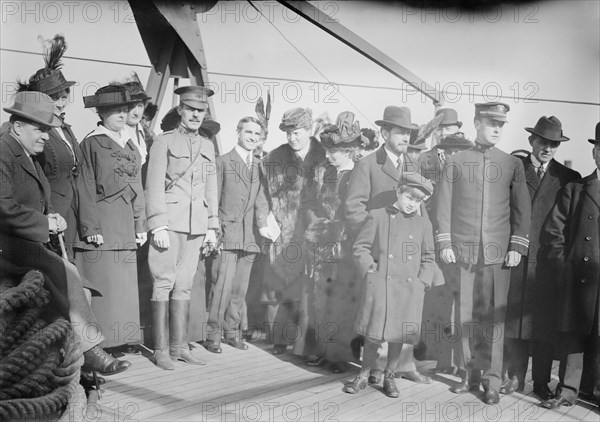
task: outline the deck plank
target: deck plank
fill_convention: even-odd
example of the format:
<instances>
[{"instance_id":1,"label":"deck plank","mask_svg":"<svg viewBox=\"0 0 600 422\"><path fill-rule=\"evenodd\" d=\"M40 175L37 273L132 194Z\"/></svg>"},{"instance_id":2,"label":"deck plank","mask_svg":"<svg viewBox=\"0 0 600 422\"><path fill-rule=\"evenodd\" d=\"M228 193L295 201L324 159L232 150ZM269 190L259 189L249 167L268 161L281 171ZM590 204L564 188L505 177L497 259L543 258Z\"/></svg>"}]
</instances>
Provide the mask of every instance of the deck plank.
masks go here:
<instances>
[{"instance_id":1,"label":"deck plank","mask_svg":"<svg viewBox=\"0 0 600 422\"><path fill-rule=\"evenodd\" d=\"M457 395L450 392L449 387L459 378L449 375L434 375L432 385L418 385L403 379L395 380L401 395L399 399L390 399L383 394L381 385L370 385L356 396L342 392L343 383L351 381L359 371L356 365L344 374L333 374L326 368L306 366L302 358L293 355L273 356L264 340L249 345L249 350L243 351L223 345L223 354L211 354L199 346L193 353L207 362L205 366L181 364L173 372L157 369L150 361L151 354L127 356L133 365L125 372L107 378L102 399L97 405L97 421L143 421L150 420L173 421L304 421L357 421L370 420L393 421L470 421L482 420L505 421L598 421L598 411L592 404L579 401L575 406L551 410L540 407L538 398L533 395L531 376L529 371L524 392L502 397L498 406L485 406L481 400L482 393ZM424 373L436 364L431 361L416 362ZM552 388L556 387L558 366L556 362L553 368Z\"/></svg>"}]
</instances>

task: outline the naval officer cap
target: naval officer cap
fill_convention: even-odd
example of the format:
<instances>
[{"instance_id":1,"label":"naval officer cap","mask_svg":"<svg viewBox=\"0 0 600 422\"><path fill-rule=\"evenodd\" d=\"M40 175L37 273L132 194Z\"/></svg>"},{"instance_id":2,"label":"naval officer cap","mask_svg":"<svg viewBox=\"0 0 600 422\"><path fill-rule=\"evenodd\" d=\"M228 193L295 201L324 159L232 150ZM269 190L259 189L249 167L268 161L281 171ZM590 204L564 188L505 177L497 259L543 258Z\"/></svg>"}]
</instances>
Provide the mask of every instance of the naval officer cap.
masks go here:
<instances>
[{"instance_id":1,"label":"naval officer cap","mask_svg":"<svg viewBox=\"0 0 600 422\"><path fill-rule=\"evenodd\" d=\"M180 96L180 102L193 108L203 110L208 109L208 97L212 96L215 93L210 89L205 87L199 86L184 86L186 87L181 87L175 90L174 93Z\"/></svg>"},{"instance_id":2,"label":"naval officer cap","mask_svg":"<svg viewBox=\"0 0 600 422\"><path fill-rule=\"evenodd\" d=\"M475 103L475 116L485 117L494 120L502 122L507 122L506 114L510 109L509 105L499 102L489 102L485 103Z\"/></svg>"}]
</instances>

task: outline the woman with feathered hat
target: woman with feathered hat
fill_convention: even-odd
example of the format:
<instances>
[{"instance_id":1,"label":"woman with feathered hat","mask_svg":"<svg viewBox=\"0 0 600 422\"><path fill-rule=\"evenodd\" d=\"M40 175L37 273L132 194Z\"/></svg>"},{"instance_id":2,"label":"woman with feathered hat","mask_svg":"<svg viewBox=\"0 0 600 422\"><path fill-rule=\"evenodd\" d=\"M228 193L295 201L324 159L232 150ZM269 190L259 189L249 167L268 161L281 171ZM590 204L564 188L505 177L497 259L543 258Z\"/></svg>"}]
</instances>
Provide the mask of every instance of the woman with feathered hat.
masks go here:
<instances>
[{"instance_id":1,"label":"woman with feathered hat","mask_svg":"<svg viewBox=\"0 0 600 422\"><path fill-rule=\"evenodd\" d=\"M325 149L327 162L332 166L320 165L315 173L315 187L317 191L314 201L310 201L307 214L309 223L305 235L310 279L307 283L304 297L307 301L307 307L301 306L308 314L308 328L305 343L305 354L313 358L307 361L308 365L320 365L329 361L334 372L344 372L347 368L346 362L354 360L350 347L350 342L355 335L353 328L353 317L358 301L352 256L352 240L345 229L344 205L349 177L354 165L354 159L357 151L369 141L362 136L358 121L354 121L354 113L344 112L337 117L336 124L327 125L320 134L321 144Z\"/></svg>"},{"instance_id":2,"label":"woman with feathered hat","mask_svg":"<svg viewBox=\"0 0 600 422\"><path fill-rule=\"evenodd\" d=\"M54 210L66 220L67 228L65 232L65 244L69 258L73 259L73 245L77 240L85 242L102 242L102 237L99 228L99 218L95 203L95 193L84 181L85 177L81 164L81 150L70 125L65 122L65 109L68 103L71 87L77 82L67 81L61 71L62 65L61 59L67 47L64 37L57 34L53 39L43 41L43 55L45 66L32 75L26 83L20 81L18 91L34 91L41 92L50 96L54 102L55 115L60 119L61 125L53 128L48 132L49 138L44 147L44 151L37 157L51 188L51 202Z\"/></svg>"},{"instance_id":3,"label":"woman with feathered hat","mask_svg":"<svg viewBox=\"0 0 600 422\"><path fill-rule=\"evenodd\" d=\"M102 347L118 346L139 341L139 303L137 278L136 249L146 241L146 224L145 201L141 178L141 156L138 149L132 141L125 125L130 105L137 102L122 85L110 85L99 88L94 95L84 97L85 108L95 108L101 120L96 129L85 137L81 144L83 166L91 172L86 179L96 194L94 199L100 215L100 227L104 242L88 243L82 242L76 243L75 258L84 276L96 284L104 295L93 303L93 308L106 339Z\"/></svg>"}]
</instances>

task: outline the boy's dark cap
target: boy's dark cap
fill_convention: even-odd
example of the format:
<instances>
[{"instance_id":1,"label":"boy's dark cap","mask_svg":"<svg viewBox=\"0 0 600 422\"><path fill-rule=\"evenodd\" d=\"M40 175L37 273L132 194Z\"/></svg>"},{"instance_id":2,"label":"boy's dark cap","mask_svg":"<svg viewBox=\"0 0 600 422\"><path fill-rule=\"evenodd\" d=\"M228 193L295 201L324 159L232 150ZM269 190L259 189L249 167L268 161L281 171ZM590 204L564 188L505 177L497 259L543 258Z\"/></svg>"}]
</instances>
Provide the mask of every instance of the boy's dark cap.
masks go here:
<instances>
[{"instance_id":1,"label":"boy's dark cap","mask_svg":"<svg viewBox=\"0 0 600 422\"><path fill-rule=\"evenodd\" d=\"M405 172L401 177L398 183L398 187L405 185L418 188L425 192L428 195L432 195L433 191L433 186L431 182L426 178L419 173Z\"/></svg>"}]
</instances>

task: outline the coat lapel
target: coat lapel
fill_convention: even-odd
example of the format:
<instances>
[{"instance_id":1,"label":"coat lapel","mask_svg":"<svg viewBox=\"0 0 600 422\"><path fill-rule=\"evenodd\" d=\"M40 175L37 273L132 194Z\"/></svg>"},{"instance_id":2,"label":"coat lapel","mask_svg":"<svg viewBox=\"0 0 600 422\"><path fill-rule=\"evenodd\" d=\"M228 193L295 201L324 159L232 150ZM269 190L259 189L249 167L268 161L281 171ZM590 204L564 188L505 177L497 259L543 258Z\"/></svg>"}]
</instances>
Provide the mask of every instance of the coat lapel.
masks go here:
<instances>
[{"instance_id":1,"label":"coat lapel","mask_svg":"<svg viewBox=\"0 0 600 422\"><path fill-rule=\"evenodd\" d=\"M248 169L246 164L235 148L230 155L230 164L231 166L247 188L248 188L248 180L250 176L250 170Z\"/></svg>"},{"instance_id":2,"label":"coat lapel","mask_svg":"<svg viewBox=\"0 0 600 422\"><path fill-rule=\"evenodd\" d=\"M561 185L556 171L557 167L553 158L549 163L546 169L546 173L542 179L534 197L534 200L541 197L546 193L551 190L554 192L558 189L555 189L557 185Z\"/></svg>"},{"instance_id":3,"label":"coat lapel","mask_svg":"<svg viewBox=\"0 0 600 422\"><path fill-rule=\"evenodd\" d=\"M595 203L598 208L600 208L600 181L597 176L597 172L595 170L592 174L586 177L584 185L583 190L588 197Z\"/></svg>"},{"instance_id":4,"label":"coat lapel","mask_svg":"<svg viewBox=\"0 0 600 422\"><path fill-rule=\"evenodd\" d=\"M539 179L536 173L535 167L533 165L531 161L530 156L523 160L523 162L525 171L526 181L529 189L530 195L533 199L536 196L540 183Z\"/></svg>"},{"instance_id":5,"label":"coat lapel","mask_svg":"<svg viewBox=\"0 0 600 422\"><path fill-rule=\"evenodd\" d=\"M6 139L11 150L15 157L18 164L28 173L40 184L42 184L37 170L34 166L33 162L33 158L31 159L28 157L23 148L15 138L11 134L6 134L5 139ZM37 168L41 170L38 164Z\"/></svg>"},{"instance_id":6,"label":"coat lapel","mask_svg":"<svg viewBox=\"0 0 600 422\"><path fill-rule=\"evenodd\" d=\"M376 152L377 156L377 162L382 165L382 171L396 181L399 181L400 177L398 170L394 164L389 158L383 146Z\"/></svg>"}]
</instances>

